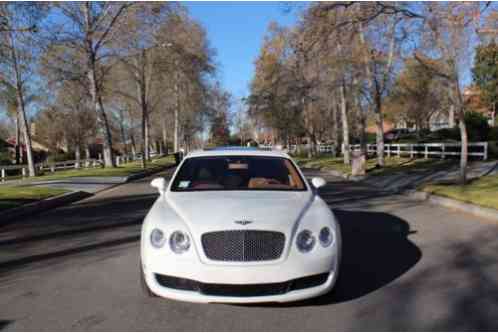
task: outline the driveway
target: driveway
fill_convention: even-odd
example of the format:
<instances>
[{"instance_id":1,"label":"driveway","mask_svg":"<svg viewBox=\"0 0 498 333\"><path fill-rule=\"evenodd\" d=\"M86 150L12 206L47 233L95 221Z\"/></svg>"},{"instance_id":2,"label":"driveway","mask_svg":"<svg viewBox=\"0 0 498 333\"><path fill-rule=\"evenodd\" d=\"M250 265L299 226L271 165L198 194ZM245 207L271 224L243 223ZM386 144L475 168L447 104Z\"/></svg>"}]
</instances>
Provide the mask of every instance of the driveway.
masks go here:
<instances>
[{"instance_id":1,"label":"driveway","mask_svg":"<svg viewBox=\"0 0 498 333\"><path fill-rule=\"evenodd\" d=\"M299 331L314 330L498 330L498 223L414 201L360 184L327 176L328 184L321 192L339 218L343 234L344 254L341 275L334 293L318 298L293 304L261 304L246 306L219 304L191 304L142 296L139 284L139 238L140 222L157 195L148 185L149 179L128 183L85 200L23 221L14 227L0 229L0 330L181 330L220 330Z\"/></svg>"}]
</instances>

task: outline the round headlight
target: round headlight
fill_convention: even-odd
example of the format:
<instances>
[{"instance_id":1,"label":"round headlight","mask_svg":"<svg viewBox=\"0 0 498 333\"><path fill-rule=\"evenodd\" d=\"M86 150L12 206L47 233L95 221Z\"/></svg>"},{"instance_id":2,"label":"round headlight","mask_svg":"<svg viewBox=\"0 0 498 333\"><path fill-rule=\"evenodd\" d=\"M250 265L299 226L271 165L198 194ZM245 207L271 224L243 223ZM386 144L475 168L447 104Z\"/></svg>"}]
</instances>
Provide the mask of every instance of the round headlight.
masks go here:
<instances>
[{"instance_id":1,"label":"round headlight","mask_svg":"<svg viewBox=\"0 0 498 333\"><path fill-rule=\"evenodd\" d=\"M332 244L334 240L334 236L332 232L329 227L325 227L321 229L319 235L319 240L321 244L323 247L327 247L331 245Z\"/></svg>"},{"instance_id":2,"label":"round headlight","mask_svg":"<svg viewBox=\"0 0 498 333\"><path fill-rule=\"evenodd\" d=\"M172 251L178 254L180 254L188 250L190 246L190 241L189 236L185 233L181 231L176 231L171 234L169 242L170 243L170 247Z\"/></svg>"},{"instance_id":3,"label":"round headlight","mask_svg":"<svg viewBox=\"0 0 498 333\"><path fill-rule=\"evenodd\" d=\"M165 244L166 238L164 237L164 233L159 229L153 229L150 235L150 239L152 246L156 248L160 248Z\"/></svg>"},{"instance_id":4,"label":"round headlight","mask_svg":"<svg viewBox=\"0 0 498 333\"><path fill-rule=\"evenodd\" d=\"M308 252L312 250L316 242L315 237L309 230L303 230L297 235L296 242L297 247L300 251L304 253Z\"/></svg>"}]
</instances>

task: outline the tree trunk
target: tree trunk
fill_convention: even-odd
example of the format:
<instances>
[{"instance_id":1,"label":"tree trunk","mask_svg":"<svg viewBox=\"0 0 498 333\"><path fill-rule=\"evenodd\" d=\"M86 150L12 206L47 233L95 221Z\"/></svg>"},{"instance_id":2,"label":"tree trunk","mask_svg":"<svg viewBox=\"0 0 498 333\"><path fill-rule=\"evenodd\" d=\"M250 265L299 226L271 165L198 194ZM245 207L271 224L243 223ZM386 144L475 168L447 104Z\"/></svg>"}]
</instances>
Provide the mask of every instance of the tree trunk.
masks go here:
<instances>
[{"instance_id":1,"label":"tree trunk","mask_svg":"<svg viewBox=\"0 0 498 333\"><path fill-rule=\"evenodd\" d=\"M164 154L164 146L162 141L156 141L156 143L157 151L159 152L159 156L163 156Z\"/></svg>"},{"instance_id":2,"label":"tree trunk","mask_svg":"<svg viewBox=\"0 0 498 333\"><path fill-rule=\"evenodd\" d=\"M26 149L27 158L29 175L31 177L36 176L36 172L34 162L31 139L30 130L26 114L24 97L23 92L22 74L21 72L22 68L19 67L18 62L17 50L16 49L14 39L10 33L11 58L13 65L14 72L15 76L16 98L17 102L17 113L20 122L22 134L24 138L24 142Z\"/></svg>"},{"instance_id":3,"label":"tree trunk","mask_svg":"<svg viewBox=\"0 0 498 333\"><path fill-rule=\"evenodd\" d=\"M89 59L89 69L88 74L90 95L92 99L92 104L97 115L97 120L100 126L99 126L103 131L104 137L103 144L104 166L107 167L115 167L115 162L113 158L112 143L112 137L109 123L105 111L100 94L98 92L96 80L95 69L95 65L93 60ZM90 54L89 56L91 58L93 57Z\"/></svg>"},{"instance_id":4,"label":"tree trunk","mask_svg":"<svg viewBox=\"0 0 498 333\"><path fill-rule=\"evenodd\" d=\"M333 121L332 122L331 137L335 147L334 147L336 151L334 155L334 158L337 153L337 150L340 145L339 144L338 126L337 121L337 105L333 99L330 102L331 111L332 113L332 117Z\"/></svg>"},{"instance_id":5,"label":"tree trunk","mask_svg":"<svg viewBox=\"0 0 498 333\"><path fill-rule=\"evenodd\" d=\"M147 124L147 115L146 106L144 102L142 101L141 105L142 111L141 129L142 139L142 168L145 168L147 163L149 150L148 145Z\"/></svg>"},{"instance_id":6,"label":"tree trunk","mask_svg":"<svg viewBox=\"0 0 498 333\"><path fill-rule=\"evenodd\" d=\"M33 155L31 138L29 126L25 111L25 107L24 100L22 92L22 88L18 83L17 93L18 111L19 116L20 114L21 127L23 134L24 139L24 143L26 147L26 151L28 166L29 176L32 177L36 176L36 171L34 163L34 159Z\"/></svg>"},{"instance_id":7,"label":"tree trunk","mask_svg":"<svg viewBox=\"0 0 498 333\"><path fill-rule=\"evenodd\" d=\"M85 157L87 160L91 159L90 149L88 143L85 147Z\"/></svg>"},{"instance_id":8,"label":"tree trunk","mask_svg":"<svg viewBox=\"0 0 498 333\"><path fill-rule=\"evenodd\" d=\"M96 56L94 48L94 33L92 27L93 24L88 3L83 6L83 11L86 31L85 42L85 46L87 71L87 75L89 82L89 92L92 100L92 104L96 113L99 126L103 131L104 137L103 144L104 166L107 167L115 167L115 162L113 157L112 142L112 137L109 122L103 106L102 98L97 79Z\"/></svg>"},{"instance_id":9,"label":"tree trunk","mask_svg":"<svg viewBox=\"0 0 498 333\"><path fill-rule=\"evenodd\" d=\"M130 134L131 147L131 151L134 161L136 158L137 152L136 147L135 138L133 133Z\"/></svg>"},{"instance_id":10,"label":"tree trunk","mask_svg":"<svg viewBox=\"0 0 498 333\"><path fill-rule=\"evenodd\" d=\"M20 147L21 147L20 142L21 137L19 119L19 114L18 110L16 110L15 127L15 157L16 165L17 165L21 164Z\"/></svg>"},{"instance_id":11,"label":"tree trunk","mask_svg":"<svg viewBox=\"0 0 498 333\"><path fill-rule=\"evenodd\" d=\"M450 129L455 127L455 116L454 105L451 105L449 110L449 114L448 121Z\"/></svg>"},{"instance_id":12,"label":"tree trunk","mask_svg":"<svg viewBox=\"0 0 498 333\"><path fill-rule=\"evenodd\" d=\"M349 124L347 110L347 105L345 93L344 81L339 88L340 97L341 113L342 127L343 139L344 153L343 151L344 164L349 165L351 162L350 158L351 150L350 152L349 129Z\"/></svg>"},{"instance_id":13,"label":"tree trunk","mask_svg":"<svg viewBox=\"0 0 498 333\"><path fill-rule=\"evenodd\" d=\"M382 112L382 105L378 102L377 101L375 108L375 124L377 128L377 135L376 139L377 147L377 164L382 167L385 165L384 156L384 118Z\"/></svg>"},{"instance_id":14,"label":"tree trunk","mask_svg":"<svg viewBox=\"0 0 498 333\"><path fill-rule=\"evenodd\" d=\"M167 116L163 115L162 128L162 140L163 152L166 156L168 154L167 137L167 128L166 117Z\"/></svg>"},{"instance_id":15,"label":"tree trunk","mask_svg":"<svg viewBox=\"0 0 498 333\"><path fill-rule=\"evenodd\" d=\"M366 159L368 159L368 149L367 134L366 130L367 126L367 118L365 113L363 109L358 100L358 96L356 94L355 96L355 104L357 108L359 115L360 127L360 148L361 154L365 156Z\"/></svg>"},{"instance_id":16,"label":"tree trunk","mask_svg":"<svg viewBox=\"0 0 498 333\"><path fill-rule=\"evenodd\" d=\"M113 150L112 145L112 136L108 119L102 102L101 95L98 98L98 105L103 126L104 126L104 134L103 147L104 163L105 167L116 167L115 163Z\"/></svg>"},{"instance_id":17,"label":"tree trunk","mask_svg":"<svg viewBox=\"0 0 498 333\"><path fill-rule=\"evenodd\" d=\"M150 152L151 148L150 135L150 128L148 111L146 111L145 120L145 131L144 135L145 143L145 149L144 154L147 161L150 161Z\"/></svg>"},{"instance_id":18,"label":"tree trunk","mask_svg":"<svg viewBox=\"0 0 498 333\"><path fill-rule=\"evenodd\" d=\"M174 140L173 144L174 146L173 148L175 153L179 151L179 109L180 105L179 86L179 76L178 61L176 61L175 80L174 91L175 89L175 99L174 120Z\"/></svg>"},{"instance_id":19,"label":"tree trunk","mask_svg":"<svg viewBox=\"0 0 498 333\"><path fill-rule=\"evenodd\" d=\"M81 146L79 142L77 142L75 146L75 168L78 169L80 168L81 160Z\"/></svg>"},{"instance_id":20,"label":"tree trunk","mask_svg":"<svg viewBox=\"0 0 498 333\"><path fill-rule=\"evenodd\" d=\"M459 112L460 116L459 126L461 138L461 147L460 170L460 183L463 185L467 184L466 183L466 172L468 161L468 137L463 112Z\"/></svg>"},{"instance_id":21,"label":"tree trunk","mask_svg":"<svg viewBox=\"0 0 498 333\"><path fill-rule=\"evenodd\" d=\"M123 143L123 151L125 156L129 155L128 154L128 146L126 141L127 141L126 137L126 133L124 125L124 117L123 110L120 110L120 118L121 116L120 123L120 129L121 139Z\"/></svg>"}]
</instances>

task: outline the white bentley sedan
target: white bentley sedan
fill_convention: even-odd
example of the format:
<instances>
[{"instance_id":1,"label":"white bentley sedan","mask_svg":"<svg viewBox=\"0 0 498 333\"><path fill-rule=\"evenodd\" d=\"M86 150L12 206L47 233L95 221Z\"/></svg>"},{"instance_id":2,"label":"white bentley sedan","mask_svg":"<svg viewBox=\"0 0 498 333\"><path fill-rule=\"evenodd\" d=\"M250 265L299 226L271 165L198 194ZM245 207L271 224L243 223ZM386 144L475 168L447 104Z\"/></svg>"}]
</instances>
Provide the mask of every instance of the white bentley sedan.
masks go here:
<instances>
[{"instance_id":1,"label":"white bentley sedan","mask_svg":"<svg viewBox=\"0 0 498 333\"><path fill-rule=\"evenodd\" d=\"M341 254L341 236L339 226L333 213L317 193L317 189L326 183L322 178L313 178L309 183L289 156L285 152L238 148L234 149L217 149L194 152L184 158L168 185L163 177L152 180L152 186L158 188L160 195L145 218L142 229L141 242L141 252L142 286L148 295L193 302L251 303L256 302L289 302L313 297L327 293L332 289L337 279Z\"/></svg>"}]
</instances>

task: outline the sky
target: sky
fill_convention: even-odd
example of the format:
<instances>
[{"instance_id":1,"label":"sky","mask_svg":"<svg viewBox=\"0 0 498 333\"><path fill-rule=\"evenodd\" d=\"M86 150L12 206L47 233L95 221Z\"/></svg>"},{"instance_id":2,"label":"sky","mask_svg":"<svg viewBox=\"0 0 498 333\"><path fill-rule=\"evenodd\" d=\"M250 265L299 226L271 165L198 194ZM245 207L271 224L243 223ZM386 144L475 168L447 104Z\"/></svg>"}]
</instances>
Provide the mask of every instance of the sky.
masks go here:
<instances>
[{"instance_id":1,"label":"sky","mask_svg":"<svg viewBox=\"0 0 498 333\"><path fill-rule=\"evenodd\" d=\"M206 30L211 44L217 51L216 61L220 66L219 77L224 88L232 93L235 98L240 98L248 95L249 91L248 87L254 71L254 63L259 53L269 23L275 21L282 25L292 25L296 20L297 8L288 12L283 2L182 2L189 10L191 16L200 22Z\"/></svg>"}]
</instances>

